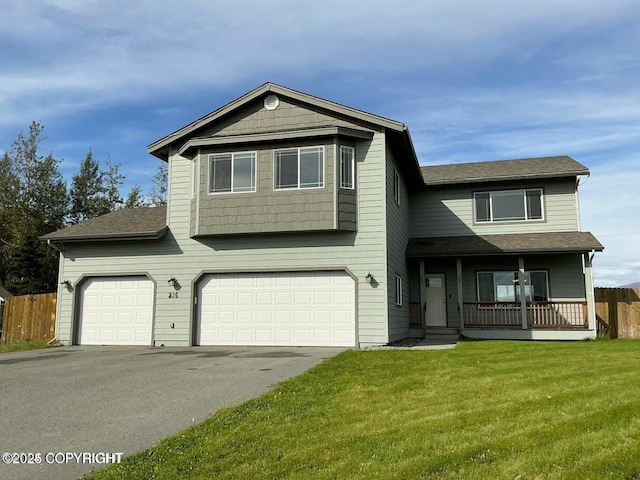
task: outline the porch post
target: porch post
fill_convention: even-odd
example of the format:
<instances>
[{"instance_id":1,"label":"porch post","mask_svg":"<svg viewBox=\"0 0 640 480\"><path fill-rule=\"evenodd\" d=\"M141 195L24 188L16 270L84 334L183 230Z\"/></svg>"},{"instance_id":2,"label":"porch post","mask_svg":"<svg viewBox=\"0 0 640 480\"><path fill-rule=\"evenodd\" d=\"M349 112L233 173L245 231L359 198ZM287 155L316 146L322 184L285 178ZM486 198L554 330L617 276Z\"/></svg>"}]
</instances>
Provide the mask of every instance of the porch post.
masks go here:
<instances>
[{"instance_id":1,"label":"porch post","mask_svg":"<svg viewBox=\"0 0 640 480\"><path fill-rule=\"evenodd\" d=\"M420 310L420 314L421 324L422 328L426 328L425 312L426 312L425 286L425 263L423 257L419 261L419 288Z\"/></svg>"},{"instance_id":2,"label":"porch post","mask_svg":"<svg viewBox=\"0 0 640 480\"><path fill-rule=\"evenodd\" d=\"M459 327L461 331L464 329L464 316L463 301L462 278L462 262L459 256L456 260L457 284L457 297L459 316Z\"/></svg>"},{"instance_id":3,"label":"porch post","mask_svg":"<svg viewBox=\"0 0 640 480\"><path fill-rule=\"evenodd\" d=\"M527 312L526 292L525 277L525 272L524 259L522 255L518 257L519 268L518 281L520 300L521 313L522 323L522 329L528 329Z\"/></svg>"},{"instance_id":4,"label":"porch post","mask_svg":"<svg viewBox=\"0 0 640 480\"><path fill-rule=\"evenodd\" d=\"M597 328L595 310L595 305L594 288L593 277L592 262L594 253L590 254L584 254L585 278L585 289L587 305L587 314L588 328L597 334Z\"/></svg>"}]
</instances>

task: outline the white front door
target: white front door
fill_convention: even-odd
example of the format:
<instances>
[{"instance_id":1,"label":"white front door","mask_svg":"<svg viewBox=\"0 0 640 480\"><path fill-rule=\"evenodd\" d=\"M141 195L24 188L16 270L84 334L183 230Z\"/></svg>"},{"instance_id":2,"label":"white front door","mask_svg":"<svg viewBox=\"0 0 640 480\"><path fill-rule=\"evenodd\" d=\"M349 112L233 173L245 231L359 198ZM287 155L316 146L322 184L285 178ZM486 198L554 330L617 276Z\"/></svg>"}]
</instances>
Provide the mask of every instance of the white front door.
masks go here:
<instances>
[{"instance_id":1,"label":"white front door","mask_svg":"<svg viewBox=\"0 0 640 480\"><path fill-rule=\"evenodd\" d=\"M355 303L355 282L345 271L315 272L244 273L234 274L211 274L204 277L198 287L199 320L197 340L198 345L268 345L291 346L344 346L351 347L356 344Z\"/></svg>"},{"instance_id":2,"label":"white front door","mask_svg":"<svg viewBox=\"0 0 640 480\"><path fill-rule=\"evenodd\" d=\"M426 274L425 279L426 327L447 327L447 322L446 295L445 280L445 274Z\"/></svg>"}]
</instances>

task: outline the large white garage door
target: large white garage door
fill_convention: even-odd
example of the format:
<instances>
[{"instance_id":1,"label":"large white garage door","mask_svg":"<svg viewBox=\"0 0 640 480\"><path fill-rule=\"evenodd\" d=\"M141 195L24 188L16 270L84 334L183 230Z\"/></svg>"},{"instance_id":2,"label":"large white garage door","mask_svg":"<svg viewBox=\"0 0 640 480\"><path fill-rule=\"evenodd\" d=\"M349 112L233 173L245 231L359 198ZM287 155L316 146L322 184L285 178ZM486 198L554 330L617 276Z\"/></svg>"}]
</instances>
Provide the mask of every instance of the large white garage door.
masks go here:
<instances>
[{"instance_id":1,"label":"large white garage door","mask_svg":"<svg viewBox=\"0 0 640 480\"><path fill-rule=\"evenodd\" d=\"M78 340L80 344L89 345L151 345L152 339L152 329L154 286L152 281L145 277L104 277L88 279L81 287L80 308Z\"/></svg>"},{"instance_id":2,"label":"large white garage door","mask_svg":"<svg viewBox=\"0 0 640 480\"><path fill-rule=\"evenodd\" d=\"M198 294L199 313L198 340L199 345L266 345L289 346L355 346L355 284L352 278L344 272L289 272L283 273L239 274L209 274L199 283Z\"/></svg>"}]
</instances>

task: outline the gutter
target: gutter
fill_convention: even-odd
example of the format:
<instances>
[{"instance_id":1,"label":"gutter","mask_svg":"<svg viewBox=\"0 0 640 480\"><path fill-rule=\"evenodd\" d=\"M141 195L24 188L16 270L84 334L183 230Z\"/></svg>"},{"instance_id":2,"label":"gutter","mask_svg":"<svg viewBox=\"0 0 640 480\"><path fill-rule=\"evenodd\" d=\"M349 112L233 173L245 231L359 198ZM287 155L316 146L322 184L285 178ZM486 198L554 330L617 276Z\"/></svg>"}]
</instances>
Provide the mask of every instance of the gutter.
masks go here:
<instances>
[{"instance_id":1,"label":"gutter","mask_svg":"<svg viewBox=\"0 0 640 480\"><path fill-rule=\"evenodd\" d=\"M46 241L49 246L53 248L61 254L65 253L64 252L62 248L58 246L57 245L57 244L52 242L51 239L47 239Z\"/></svg>"}]
</instances>

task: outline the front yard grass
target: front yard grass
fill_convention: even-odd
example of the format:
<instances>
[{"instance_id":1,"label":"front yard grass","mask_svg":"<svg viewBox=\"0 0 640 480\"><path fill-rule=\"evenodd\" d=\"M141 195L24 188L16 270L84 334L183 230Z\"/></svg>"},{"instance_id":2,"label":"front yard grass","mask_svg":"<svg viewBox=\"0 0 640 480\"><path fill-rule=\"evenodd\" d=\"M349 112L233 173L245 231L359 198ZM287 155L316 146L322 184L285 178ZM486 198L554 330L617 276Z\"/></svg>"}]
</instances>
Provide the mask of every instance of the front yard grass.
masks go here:
<instances>
[{"instance_id":1,"label":"front yard grass","mask_svg":"<svg viewBox=\"0 0 640 480\"><path fill-rule=\"evenodd\" d=\"M472 479L559 479L640 478L640 342L618 340L564 343L462 341L455 350L423 351L410 350L348 351L242 405L221 410L210 419L120 463L86 477L93 479L339 479L414 479L449 478Z\"/></svg>"},{"instance_id":2,"label":"front yard grass","mask_svg":"<svg viewBox=\"0 0 640 480\"><path fill-rule=\"evenodd\" d=\"M49 348L54 345L48 345L49 340L34 340L36 341L31 341L12 343L5 343L0 340L0 353L8 353L21 351L38 349Z\"/></svg>"}]
</instances>

